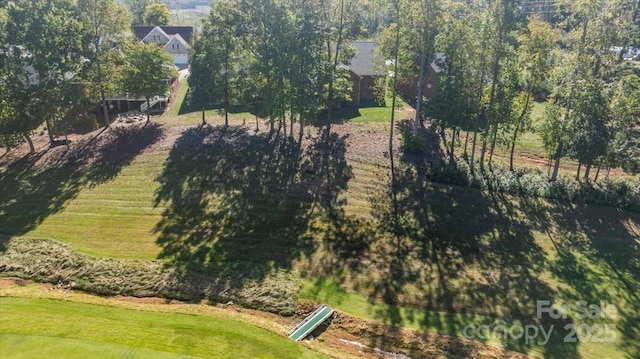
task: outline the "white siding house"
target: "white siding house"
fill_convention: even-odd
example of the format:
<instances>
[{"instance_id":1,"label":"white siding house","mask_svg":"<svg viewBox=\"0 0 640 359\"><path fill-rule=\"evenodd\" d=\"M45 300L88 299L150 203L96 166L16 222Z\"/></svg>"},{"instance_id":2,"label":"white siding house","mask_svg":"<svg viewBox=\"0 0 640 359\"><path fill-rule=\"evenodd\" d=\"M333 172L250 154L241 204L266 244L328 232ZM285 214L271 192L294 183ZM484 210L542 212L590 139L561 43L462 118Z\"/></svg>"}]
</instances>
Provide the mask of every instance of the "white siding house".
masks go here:
<instances>
[{"instance_id":1,"label":"white siding house","mask_svg":"<svg viewBox=\"0 0 640 359\"><path fill-rule=\"evenodd\" d=\"M157 26L153 27L147 26L134 26L133 31L136 37L147 43L154 43L160 46L173 56L175 65L179 68L185 68L188 66L189 54L189 43L193 34L193 28L180 26Z\"/></svg>"}]
</instances>

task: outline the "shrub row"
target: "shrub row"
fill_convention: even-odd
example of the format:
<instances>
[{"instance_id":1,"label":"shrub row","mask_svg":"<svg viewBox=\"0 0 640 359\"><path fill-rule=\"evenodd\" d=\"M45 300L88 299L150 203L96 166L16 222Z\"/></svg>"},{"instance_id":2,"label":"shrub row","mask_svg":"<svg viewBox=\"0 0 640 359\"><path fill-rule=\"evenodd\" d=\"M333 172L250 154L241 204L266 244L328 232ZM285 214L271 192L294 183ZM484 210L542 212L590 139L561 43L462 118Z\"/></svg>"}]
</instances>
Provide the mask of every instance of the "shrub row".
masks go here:
<instances>
[{"instance_id":1,"label":"shrub row","mask_svg":"<svg viewBox=\"0 0 640 359\"><path fill-rule=\"evenodd\" d=\"M561 177L556 181L551 182L546 174L539 170L517 169L512 172L502 165L494 165L492 170L483 172L477 170L472 173L469 166L466 162L443 162L434 164L427 172L428 180L440 183L471 187L520 195L527 195L561 201L576 202L615 207L620 209L640 212L640 179L620 180L603 180L596 183L580 183Z\"/></svg>"},{"instance_id":2,"label":"shrub row","mask_svg":"<svg viewBox=\"0 0 640 359\"><path fill-rule=\"evenodd\" d=\"M206 299L212 302L232 302L245 307L277 313L283 315L292 315L297 305L297 297L301 283L292 273L284 271L275 271L262 275L251 273L249 268L230 275L218 276L213 273L196 272L192 271L186 272L171 267L165 263L154 261L138 261L96 258L77 253L67 245L52 241L39 239L11 238L0 238L0 276L14 276L26 279L57 284L101 295L120 295L140 297L160 297L188 301L198 301Z\"/></svg>"}]
</instances>

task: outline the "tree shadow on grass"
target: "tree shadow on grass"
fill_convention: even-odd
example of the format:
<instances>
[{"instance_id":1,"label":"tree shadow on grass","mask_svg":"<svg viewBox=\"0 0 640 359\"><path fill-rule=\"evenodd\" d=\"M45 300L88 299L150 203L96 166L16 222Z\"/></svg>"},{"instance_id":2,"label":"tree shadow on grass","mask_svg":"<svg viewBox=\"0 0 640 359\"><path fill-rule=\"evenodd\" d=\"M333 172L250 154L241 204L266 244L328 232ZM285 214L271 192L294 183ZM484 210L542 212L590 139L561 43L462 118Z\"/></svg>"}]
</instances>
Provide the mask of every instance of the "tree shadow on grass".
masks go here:
<instances>
[{"instance_id":1,"label":"tree shadow on grass","mask_svg":"<svg viewBox=\"0 0 640 359\"><path fill-rule=\"evenodd\" d=\"M36 154L28 155L9 164L4 172L0 174L0 233L8 236L23 235L36 227L49 216L63 210L68 202L77 196L82 187L95 186L111 180L143 150L157 141L163 135L159 125L151 124L143 127L113 128L101 132L93 138L80 141L69 146L60 146Z\"/></svg>"},{"instance_id":2,"label":"tree shadow on grass","mask_svg":"<svg viewBox=\"0 0 640 359\"><path fill-rule=\"evenodd\" d=\"M423 142L415 153L403 153L396 175L396 203L387 186L371 196L372 217L377 219L376 240L365 243L358 265L351 264L349 268L360 268L352 277L365 277L370 285L358 288L372 298L388 305L378 306L374 315L379 320L389 325L396 326L408 321L430 330L436 329L441 334L460 335L469 324L487 324L493 329L496 325L492 318L503 321L509 326L515 324L544 326L547 330L550 323L536 314L536 300L553 298L555 292L540 276L548 264L543 250L535 240L532 227L511 198L498 193L488 193L472 188L436 184L428 182L425 175L431 166L444 164L444 157L437 134L430 130L423 130L419 137ZM564 333L555 331L546 346L537 349L546 357L578 358L577 345L563 343ZM538 345L520 338L482 338L472 331L478 341L496 340L512 350L527 352ZM385 337L375 339L371 345L385 347ZM407 124L399 123L399 130L411 131ZM433 311L428 314L419 314L411 308ZM473 319L474 314L484 315L485 319ZM541 212L533 215L545 219L545 214ZM465 172L451 176L468 177ZM562 324L573 322L569 316ZM397 207L398 216L392 215ZM456 348L449 348L449 352L455 352Z\"/></svg>"},{"instance_id":3,"label":"tree shadow on grass","mask_svg":"<svg viewBox=\"0 0 640 359\"><path fill-rule=\"evenodd\" d=\"M155 228L161 250L160 258L166 259L187 278L187 286L200 285L199 290L189 290L200 298L218 301L224 286L238 288L240 295L246 282L262 282L280 272L289 270L294 259L307 255L314 249L311 240L305 235L309 221L318 208L322 208L335 201L335 197L346 184L349 174L344 157L344 139L334 135L328 141L311 143L305 152L298 143L277 133L251 135L245 127L216 127L203 126L189 129L177 140L158 179L160 186L156 198L156 205L169 204ZM282 283L280 288L270 287L260 301L280 301L285 303L255 303L249 298L245 304L271 310L285 310L279 305L294 306L299 283ZM331 156L328 162L323 160L324 146L328 146Z\"/></svg>"},{"instance_id":4,"label":"tree shadow on grass","mask_svg":"<svg viewBox=\"0 0 640 359\"><path fill-rule=\"evenodd\" d=\"M555 205L553 212L554 221L564 230L549 234L559 252L551 271L568 287L559 290L564 297L585 301L590 304L600 305L602 301L617 308L619 318L604 318L593 320L590 324L600 325L615 324L622 335L620 348L627 353L628 358L640 358L640 294L640 236L638 232L640 224L636 213L622 212L612 208L583 205Z\"/></svg>"}]
</instances>

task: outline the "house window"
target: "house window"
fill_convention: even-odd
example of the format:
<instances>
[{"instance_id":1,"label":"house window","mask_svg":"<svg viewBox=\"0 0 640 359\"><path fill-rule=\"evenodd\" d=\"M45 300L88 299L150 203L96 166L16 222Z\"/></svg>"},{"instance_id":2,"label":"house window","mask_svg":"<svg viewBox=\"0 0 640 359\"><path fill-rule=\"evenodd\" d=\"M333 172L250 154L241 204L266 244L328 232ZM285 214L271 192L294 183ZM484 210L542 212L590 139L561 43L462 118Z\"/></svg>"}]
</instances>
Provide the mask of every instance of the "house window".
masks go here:
<instances>
[{"instance_id":1,"label":"house window","mask_svg":"<svg viewBox=\"0 0 640 359\"><path fill-rule=\"evenodd\" d=\"M428 89L431 89L432 88L432 84L428 83L427 86Z\"/></svg>"}]
</instances>

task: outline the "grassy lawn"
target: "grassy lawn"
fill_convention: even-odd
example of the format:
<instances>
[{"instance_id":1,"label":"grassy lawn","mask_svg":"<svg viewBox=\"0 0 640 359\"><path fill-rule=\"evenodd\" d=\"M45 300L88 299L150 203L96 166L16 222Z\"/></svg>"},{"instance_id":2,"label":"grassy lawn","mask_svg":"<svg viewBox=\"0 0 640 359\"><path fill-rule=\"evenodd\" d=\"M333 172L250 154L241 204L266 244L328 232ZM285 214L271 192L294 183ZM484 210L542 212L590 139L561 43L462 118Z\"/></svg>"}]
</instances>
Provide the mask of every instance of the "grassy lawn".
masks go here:
<instances>
[{"instance_id":1,"label":"grassy lawn","mask_svg":"<svg viewBox=\"0 0 640 359\"><path fill-rule=\"evenodd\" d=\"M80 190L76 197L62 210L46 218L32 230L26 233L26 237L61 239L80 251L94 256L122 258L156 259L160 249L155 243L154 227L160 218L163 208L154 208L155 191L158 186L156 180L167 154L155 154L136 158L110 181L94 186L89 186ZM28 203L23 210L29 211ZM51 178L52 182L59 179Z\"/></svg>"},{"instance_id":2,"label":"grassy lawn","mask_svg":"<svg viewBox=\"0 0 640 359\"><path fill-rule=\"evenodd\" d=\"M433 332L462 336L467 325L502 320L509 324L555 326L556 330L549 344L543 346L498 338L497 343L537 357L568 357L599 358L605 356L624 358L640 352L640 342L635 337L640 325L638 301L640 266L638 258L640 223L636 214L620 212L612 208L551 203L544 200L487 193L473 189L427 183L402 173L395 179L401 183L398 202L402 220L401 233L408 233L399 242L379 239L377 226L368 227L384 218L391 205L384 206L379 195L386 173L373 165L353 163L353 179L344 194L346 213L364 219L358 232L345 244L340 242L318 250L313 261L322 263L347 250L343 263L312 270L301 293L302 297L333 305L347 313L387 323ZM550 299L557 303L574 303L580 299L596 305L602 300L617 306L620 316L614 319L585 321L569 314L568 322L543 322L535 315L536 300ZM580 342L576 344L564 343L564 336L568 334L564 326L571 324L616 325L616 340L608 343ZM318 277L317 273L332 273L327 277ZM496 337L487 341L496 344ZM393 270L400 274L388 274Z\"/></svg>"},{"instance_id":3,"label":"grassy lawn","mask_svg":"<svg viewBox=\"0 0 640 359\"><path fill-rule=\"evenodd\" d=\"M257 357L266 358L318 358L323 356L299 345L285 337L235 320L205 316L153 312L110 307L100 305L60 301L56 300L2 297L0 301L0 356L4 358L49 358L54 357L77 358L95 357L108 358L130 357L143 358L182 358L186 357L217 358Z\"/></svg>"},{"instance_id":4,"label":"grassy lawn","mask_svg":"<svg viewBox=\"0 0 640 359\"><path fill-rule=\"evenodd\" d=\"M262 243L248 240L218 241L215 248L219 256L258 266L285 266L288 260L322 264L324 256L331 251L333 266L309 274L300 297L331 305L347 313L382 322L436 333L461 336L466 325L489 323L498 318L508 323L538 323L532 310L536 300L551 298L563 304L583 299L593 303L603 300L616 304L622 314L616 322L618 339L612 343L583 343L573 346L557 342L550 348L490 338L487 343L503 345L541 357L568 351L585 358L596 358L608 352L623 357L637 318L634 293L640 289L637 279L637 258L629 257L637 244L634 233L640 233L640 225L633 214L620 213L610 208L550 204L543 200L496 196L474 189L433 184L417 187L408 183L415 180L401 176L398 180L407 182L406 191L400 194L401 212L412 222L422 223L429 231L415 238L407 237L402 246L412 255L402 254L405 266L400 277L386 277L388 258L396 256L387 239L378 237L359 252L342 259L342 247L327 248L318 243L315 250L303 249L308 259L286 252L291 249L289 241L273 241L281 233L292 233L288 220L280 222L286 232L280 232L267 221L261 224L259 217L271 211L271 220L289 217L288 211L280 213L268 203L299 203L292 197L256 197L258 183L251 182L250 198L235 198L228 204L241 205L242 212L226 219L230 225L239 221L248 227L236 229L240 236L273 238ZM228 173L228 177L217 177L212 184L200 183L203 187L188 188L181 180L176 184L187 199L197 192L210 202L212 188L234 186L233 192L246 191L229 167L239 160L233 152L226 152L230 162L226 163L206 151L187 163L168 159L166 154L143 155L136 158L109 182L82 189L62 210L45 218L28 236L54 238L69 243L80 251L98 256L144 259L155 259L162 248L156 240L165 233L179 234L174 227L166 227L167 232L153 233L154 226L169 218L183 224L188 218L166 216L165 209L176 210L170 202L154 208L154 199L165 183L191 176L191 181L211 173ZM352 176L344 193L346 215L355 218L383 218L379 194L385 189L386 172L374 165L352 162ZM378 229L370 222L348 222L367 236ZM425 247L419 238L435 238L446 245L443 249ZM213 226L201 220L192 233ZM342 233L355 244L361 234ZM470 243L480 248L481 255L468 251ZM422 205L407 201L425 197ZM202 163L218 163L213 167L203 167ZM242 217L252 218L254 223L243 222ZM514 309L520 312L520 318L514 318ZM307 272L304 264L297 269ZM208 205L219 206L217 200ZM407 228L408 233L419 230ZM359 270L372 267L376 270Z\"/></svg>"},{"instance_id":5,"label":"grassy lawn","mask_svg":"<svg viewBox=\"0 0 640 359\"><path fill-rule=\"evenodd\" d=\"M467 315L460 313L455 313L428 311L395 305L381 303L356 292L347 290L340 284L334 280L327 278L309 278L305 283L300 294L301 298L316 301L337 308L345 312L359 317L429 332L458 336L463 335L459 325L490 323L494 320L490 317L478 315ZM500 344L499 340L492 340L491 344ZM389 317L388 313L393 313L394 318Z\"/></svg>"},{"instance_id":6,"label":"grassy lawn","mask_svg":"<svg viewBox=\"0 0 640 359\"><path fill-rule=\"evenodd\" d=\"M192 108L185 100L188 87L186 80L182 80L181 85L175 103L163 114L154 118L154 121L160 123L172 126L197 125L202 122L202 113L200 109ZM389 122L391 113L391 105L381 106L372 101L359 107L344 106L334 111L333 118L335 122L349 122L356 123L379 122ZM253 126L255 122L255 115L245 111L239 110L234 110L229 112L229 119L235 123L246 123ZM213 125L224 123L224 118L222 113L217 109L205 109L205 118L207 122ZM396 114L398 119L411 117L412 109L407 103L400 99L397 105L397 110ZM326 115L322 115L318 122L322 124ZM263 118L260 122L260 126L266 126ZM391 104L390 99L386 103Z\"/></svg>"},{"instance_id":7,"label":"grassy lawn","mask_svg":"<svg viewBox=\"0 0 640 359\"><path fill-rule=\"evenodd\" d=\"M388 193L390 181L388 168L348 157L345 140L336 135L330 142L331 162L322 167L324 145L312 141L304 154L283 140L235 126L227 128L190 128L177 138L186 146L140 154L148 143L140 144L136 151L108 153L96 163L82 167L74 163L43 169L15 166L0 177L0 234L61 240L81 252L96 256L144 260L161 258L183 268L206 267L219 273L246 268L256 271L248 280L260 284L268 271L294 271L306 279L300 297L329 304L354 315L393 325L460 337L468 324L483 324L501 320L508 324L558 326L549 344L542 346L517 340L484 339L538 357L590 358L640 357L640 261L640 222L637 215L609 208L563 203L430 183L417 175L407 160L397 173L398 189L394 204ZM75 303L7 298L1 300L1 354L14 353L34 354L27 348L51 344L51 338L63 338L50 350L69 350L70 356L88 349L93 343L116 356L134 349L135 356L188 355L228 356L246 335L234 323L175 314L146 313ZM536 316L536 300L553 299L555 303L572 303L581 299L596 305L601 299L618 307L619 317L610 321L582 321L573 312L560 322L546 321ZM607 343L583 342L565 343L565 324L616 324L616 339ZM337 114L345 121L388 121L388 107L346 108ZM153 121L173 125L199 124L200 114L174 108ZM268 335L247 331L256 344L245 347L247 357L281 348L277 341L270 347ZM522 148L534 157L539 149L535 135L525 134ZM139 142L140 136L129 142L115 143L118 150ZM300 348L293 345L290 354L296 356Z\"/></svg>"},{"instance_id":8,"label":"grassy lawn","mask_svg":"<svg viewBox=\"0 0 640 359\"><path fill-rule=\"evenodd\" d=\"M372 105L365 107L343 107L335 111L333 115L334 120L338 122L350 122L354 123L377 122L389 122L391 111L391 107L377 106Z\"/></svg>"},{"instance_id":9,"label":"grassy lawn","mask_svg":"<svg viewBox=\"0 0 640 359\"><path fill-rule=\"evenodd\" d=\"M347 105L335 110L332 115L335 122L367 123L372 122L389 122L391 114L391 99L389 98L386 106L379 106L375 101L364 102L359 107ZM396 120L401 119L413 117L413 110L410 105L401 99L399 101L396 105ZM320 121L322 123L323 116Z\"/></svg>"},{"instance_id":10,"label":"grassy lawn","mask_svg":"<svg viewBox=\"0 0 640 359\"><path fill-rule=\"evenodd\" d=\"M154 116L153 121L171 126L187 126L198 125L202 123L202 113L200 109L192 108L185 100L188 88L187 80L181 80L179 91L173 104L166 112L159 116ZM216 125L224 123L224 115L217 109L205 109L205 119L209 124ZM229 120L236 122L240 122L244 120L248 123L254 123L256 117L249 112L237 111L229 111Z\"/></svg>"}]
</instances>

